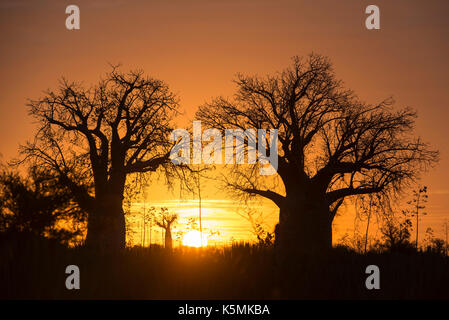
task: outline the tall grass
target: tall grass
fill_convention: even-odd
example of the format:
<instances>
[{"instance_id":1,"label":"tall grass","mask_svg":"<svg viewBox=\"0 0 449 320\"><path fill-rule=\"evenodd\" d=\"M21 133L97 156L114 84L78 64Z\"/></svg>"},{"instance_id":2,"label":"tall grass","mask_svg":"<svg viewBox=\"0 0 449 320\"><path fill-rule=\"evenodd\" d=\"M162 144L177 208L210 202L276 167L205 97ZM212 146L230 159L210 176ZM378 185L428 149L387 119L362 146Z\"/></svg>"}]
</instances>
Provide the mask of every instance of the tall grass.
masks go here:
<instances>
[{"instance_id":1,"label":"tall grass","mask_svg":"<svg viewBox=\"0 0 449 320\"><path fill-rule=\"evenodd\" d=\"M362 255L340 248L320 257L296 257L295 261L281 269L277 268L272 248L240 243L226 247L189 248L181 247L168 251L158 246L149 248L135 247L113 254L89 250L85 248L67 248L49 240L32 238L15 240L2 238L0 244L0 297L10 299L251 299L308 298L397 299L433 298L449 298L449 258L431 254L387 254L373 253ZM365 288L365 267L370 264L378 265L381 272L381 290L370 291ZM67 290L65 286L65 267L71 263L80 267L81 290Z\"/></svg>"}]
</instances>

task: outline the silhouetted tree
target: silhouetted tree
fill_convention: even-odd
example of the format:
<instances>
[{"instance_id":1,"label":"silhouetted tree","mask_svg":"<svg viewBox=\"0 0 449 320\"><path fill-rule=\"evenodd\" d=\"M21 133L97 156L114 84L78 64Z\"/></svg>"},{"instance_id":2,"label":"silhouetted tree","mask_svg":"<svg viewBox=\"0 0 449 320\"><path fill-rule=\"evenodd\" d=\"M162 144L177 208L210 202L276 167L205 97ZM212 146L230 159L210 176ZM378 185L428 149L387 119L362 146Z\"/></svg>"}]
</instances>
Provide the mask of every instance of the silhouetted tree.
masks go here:
<instances>
[{"instance_id":1,"label":"silhouetted tree","mask_svg":"<svg viewBox=\"0 0 449 320\"><path fill-rule=\"evenodd\" d=\"M75 203L72 195L68 189L60 185L53 175L35 167L29 169L28 176L23 179L18 173L12 172L3 172L0 176L0 184L1 188L0 195L1 214L0 215L0 231L12 233L30 233L36 236L52 238L62 242L66 242L81 234L86 217L86 213L79 209Z\"/></svg>"},{"instance_id":2,"label":"silhouetted tree","mask_svg":"<svg viewBox=\"0 0 449 320\"><path fill-rule=\"evenodd\" d=\"M449 246L448 239L449 224L447 220L446 220L443 225L444 229L445 237L445 254L448 255Z\"/></svg>"},{"instance_id":3,"label":"silhouetted tree","mask_svg":"<svg viewBox=\"0 0 449 320\"><path fill-rule=\"evenodd\" d=\"M356 205L358 210L356 210L356 219L360 218L359 213L366 217L366 226L364 238L364 248L363 252L366 253L368 249L369 231L369 226L370 228L372 218L375 217L377 218L377 222L379 222L379 218L383 212L385 215L385 209L391 210L388 205L388 203L383 203L381 198L378 193L377 195L372 193L372 194L363 195L356 199ZM387 205L387 208L383 207Z\"/></svg>"},{"instance_id":4,"label":"silhouetted tree","mask_svg":"<svg viewBox=\"0 0 449 320\"><path fill-rule=\"evenodd\" d=\"M124 191L129 175L133 174L151 172L161 168L170 169L169 153L171 146L169 135L172 129L170 123L178 107L177 99L164 82L145 76L142 71L134 71L124 74L115 67L95 86L87 89L78 83L61 80L58 90L46 92L42 99L29 101L30 113L38 122L39 127L34 140L21 148L24 159L49 170L58 177L60 183L69 188L75 196L79 206L89 213L88 220L88 230L86 241L88 245L112 248L120 248L124 246L126 233L123 206Z\"/></svg>"},{"instance_id":5,"label":"silhouetted tree","mask_svg":"<svg viewBox=\"0 0 449 320\"><path fill-rule=\"evenodd\" d=\"M156 225L163 229L165 232L165 248L170 249L172 248L172 237L171 228L178 218L178 215L174 213L173 214L168 211L168 208L161 208L159 212L157 213L156 214L154 208L151 209L152 213L154 217L154 221Z\"/></svg>"},{"instance_id":6,"label":"silhouetted tree","mask_svg":"<svg viewBox=\"0 0 449 320\"><path fill-rule=\"evenodd\" d=\"M275 232L270 232L268 231L264 222L264 218L262 212L257 212L249 208L245 208L243 212L238 214L247 220L251 224L252 232L255 236L257 240L259 245L264 246L268 246L272 245L275 236Z\"/></svg>"},{"instance_id":7,"label":"silhouetted tree","mask_svg":"<svg viewBox=\"0 0 449 320\"><path fill-rule=\"evenodd\" d=\"M418 250L419 228L419 216L426 215L428 214L426 212L422 212L423 209L425 209L425 205L427 202L428 197L427 192L427 188L425 185L424 187L413 190L413 199L407 203L412 206L412 216L416 217L416 238L415 245L417 250Z\"/></svg>"},{"instance_id":8,"label":"silhouetted tree","mask_svg":"<svg viewBox=\"0 0 449 320\"><path fill-rule=\"evenodd\" d=\"M278 129L279 147L278 181L258 175L261 162L257 163L248 170L248 166L236 166L233 171L235 177L226 179L228 185L245 197L261 196L272 200L280 209L277 241L281 242L277 246L283 254L301 251L324 252L332 243L331 225L337 211L347 197L373 193L394 194L411 181L425 168L436 161L438 153L429 149L427 144L411 136L416 113L408 108L396 111L392 109L393 100L389 99L373 106L362 102L351 91L343 88L341 81L336 79L331 64L327 58L316 54L312 54L305 59L295 57L291 67L276 75L264 77L239 75L236 80L237 91L232 99L219 97L201 106L196 117L208 126L222 130L231 129ZM270 154L271 140L266 137L265 145L258 143L259 150Z\"/></svg>"},{"instance_id":9,"label":"silhouetted tree","mask_svg":"<svg viewBox=\"0 0 449 320\"><path fill-rule=\"evenodd\" d=\"M410 242L411 231L412 227L412 223L408 216L408 214L406 211L402 211L403 218L396 218L392 215L385 218L384 224L380 229L382 236L383 243L380 244L381 248L385 249L391 252L394 252L406 250L413 248Z\"/></svg>"}]
</instances>

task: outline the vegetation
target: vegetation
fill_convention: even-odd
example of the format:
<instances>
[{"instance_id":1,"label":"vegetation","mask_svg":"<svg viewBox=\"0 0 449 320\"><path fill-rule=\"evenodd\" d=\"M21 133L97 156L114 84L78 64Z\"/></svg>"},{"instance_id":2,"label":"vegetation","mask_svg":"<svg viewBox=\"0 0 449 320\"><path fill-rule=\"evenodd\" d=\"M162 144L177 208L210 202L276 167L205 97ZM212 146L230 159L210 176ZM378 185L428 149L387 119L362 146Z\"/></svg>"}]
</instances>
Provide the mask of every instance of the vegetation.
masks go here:
<instances>
[{"instance_id":1,"label":"vegetation","mask_svg":"<svg viewBox=\"0 0 449 320\"><path fill-rule=\"evenodd\" d=\"M145 241L146 224L150 222L150 237L153 223L165 231L165 247L126 247L125 206L152 182L150 172L158 171L165 174L168 185L185 185L196 192L201 203L199 172L187 166L176 166L170 161L172 121L178 110L178 99L164 82L146 76L140 71L122 73L115 67L96 85L88 89L79 84L62 80L57 91L47 91L42 99L29 101L30 112L39 126L33 141L21 147L22 157L0 174L0 298L107 298L176 299L213 298L232 299L329 298L449 298L449 264L447 240L435 239L430 228L421 247L418 238L419 224L427 198L427 187L417 188L402 215L394 214L390 200L399 198L417 179L420 173L438 161L438 153L412 134L416 113L409 108L394 110L391 98L374 105L363 103L336 78L330 61L314 53L306 58L295 57L291 67L274 76L260 77L237 76L237 92L233 99L218 98L200 107L197 116L205 125L222 130L230 129L279 130L279 162L277 178L270 180L256 174L259 164L237 167L223 181L244 200L257 195L271 200L279 207L279 222L274 230L267 230L262 215L256 216L249 207L246 218L250 222L256 239L255 244L239 243L229 247L173 248L172 227L179 217L166 209L143 211L143 245ZM338 211L347 200L361 201L361 212L366 218L366 228L363 236L332 248L332 223ZM64 268L72 263L79 266L82 273L82 290L71 291L64 289ZM371 291L364 288L365 267L375 263L382 271L382 291ZM369 243L369 231L375 214L381 222L381 238ZM259 151L272 152L272 144L266 136L257 147ZM199 227L201 246L204 240L200 206ZM198 172L194 188L188 172ZM197 231L196 219L190 219L190 231ZM413 226L416 232L415 246L410 242ZM218 234L219 230L208 230L207 236Z\"/></svg>"},{"instance_id":2,"label":"vegetation","mask_svg":"<svg viewBox=\"0 0 449 320\"><path fill-rule=\"evenodd\" d=\"M329 255L313 259L309 256L299 256L281 275L277 270L272 246L262 246L240 243L229 247L215 248L211 247L199 248L180 247L167 250L159 246L148 248L134 247L115 253L90 250L86 248L66 248L46 239L31 239L4 243L2 238L0 250L2 261L0 265L1 298L54 299L283 299L287 298L348 299L416 299L449 298L449 258L432 252L424 253L408 252L382 253L371 251L364 255L340 246L330 251ZM81 273L81 289L68 291L64 286L66 276L63 271L68 264L79 265ZM367 290L364 285L366 276L365 267L371 264L377 264L381 271L381 290Z\"/></svg>"},{"instance_id":3,"label":"vegetation","mask_svg":"<svg viewBox=\"0 0 449 320\"><path fill-rule=\"evenodd\" d=\"M35 167L29 169L28 176L24 178L17 173L9 171L4 171L0 176L0 232L12 234L17 233L28 233L38 237L46 237L57 240L62 243L68 244L83 238L86 218L86 213L79 208L74 202L73 196L68 189L58 183L58 182L49 172Z\"/></svg>"}]
</instances>

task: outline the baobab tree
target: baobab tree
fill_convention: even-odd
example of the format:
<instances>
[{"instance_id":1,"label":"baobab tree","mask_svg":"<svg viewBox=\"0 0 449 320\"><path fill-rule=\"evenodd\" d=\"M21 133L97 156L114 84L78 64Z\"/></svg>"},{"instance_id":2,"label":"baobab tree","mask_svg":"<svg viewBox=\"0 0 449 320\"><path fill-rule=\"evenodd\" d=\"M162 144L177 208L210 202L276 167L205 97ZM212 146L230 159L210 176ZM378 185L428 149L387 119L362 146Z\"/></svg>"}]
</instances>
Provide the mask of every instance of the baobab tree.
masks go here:
<instances>
[{"instance_id":1,"label":"baobab tree","mask_svg":"<svg viewBox=\"0 0 449 320\"><path fill-rule=\"evenodd\" d=\"M72 191L79 206L88 212L88 228L86 240L87 245L111 248L122 248L125 244L125 220L123 208L124 189L131 175L152 172L162 167L170 175L171 164L169 157L171 146L169 135L172 129L170 123L178 108L178 99L164 82L144 75L141 70L122 73L117 67L113 67L106 77L90 88L83 87L80 83L72 82L62 79L57 90L45 92L43 98L29 101L29 113L37 122L39 126L34 140L21 147L22 157L21 161L30 161L35 165L48 169L66 186Z\"/></svg>"},{"instance_id":2,"label":"baobab tree","mask_svg":"<svg viewBox=\"0 0 449 320\"><path fill-rule=\"evenodd\" d=\"M161 208L159 212L155 215L155 209L153 208L151 209L155 224L164 230L165 234L165 248L170 249L172 248L172 239L171 228L178 218L178 215L174 213L170 213L167 208Z\"/></svg>"},{"instance_id":3,"label":"baobab tree","mask_svg":"<svg viewBox=\"0 0 449 320\"><path fill-rule=\"evenodd\" d=\"M227 185L245 197L260 196L270 199L279 207L279 224L277 228L276 246L285 257L295 252L321 252L331 247L332 241L331 227L336 213L346 198L375 193L386 196L398 193L402 187L415 180L418 174L436 161L439 152L430 150L428 145L412 135L416 113L409 108L394 110L392 98L373 105L361 102L353 92L344 88L342 82L336 78L331 64L328 58L312 53L306 58L294 57L292 65L282 72L264 77L238 75L235 81L238 90L232 98L219 97L199 107L197 119L207 126L224 131L228 129L241 130L278 129L278 163L277 180L259 175L260 162L253 165L236 165L226 179ZM264 143L258 145L258 149L269 154L273 140L266 135Z\"/></svg>"}]
</instances>

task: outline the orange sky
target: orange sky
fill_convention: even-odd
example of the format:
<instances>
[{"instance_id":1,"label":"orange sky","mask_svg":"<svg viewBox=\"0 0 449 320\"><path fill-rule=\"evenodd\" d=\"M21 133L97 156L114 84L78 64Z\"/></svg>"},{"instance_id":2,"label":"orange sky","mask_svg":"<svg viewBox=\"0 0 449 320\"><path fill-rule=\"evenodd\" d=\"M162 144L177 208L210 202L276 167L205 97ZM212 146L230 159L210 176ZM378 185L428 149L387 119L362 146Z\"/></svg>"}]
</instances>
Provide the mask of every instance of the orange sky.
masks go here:
<instances>
[{"instance_id":1,"label":"orange sky","mask_svg":"<svg viewBox=\"0 0 449 320\"><path fill-rule=\"evenodd\" d=\"M231 95L233 91L232 78L237 72L263 74L280 70L288 65L291 56L308 54L312 51L330 56L334 63L337 75L364 100L373 103L393 94L399 106L410 105L418 110L417 133L441 151L441 162L437 168L426 174L422 182L430 188L428 216L423 218L422 231L429 225L441 236L443 219L449 218L449 144L448 140L449 94L447 89L449 74L449 18L449 2L445 0L422 1L348 0L293 1L239 0L175 0L139 1L133 0L61 1L1 0L0 5L1 54L0 65L0 151L6 161L16 154L18 144L33 136L33 126L27 114L25 103L27 98L37 98L44 89L54 87L61 75L88 84L96 82L101 74L108 70L108 63L122 63L125 69L138 67L155 77L165 80L180 96L187 118L191 120L198 105L216 95ZM369 31L364 28L365 9L368 4L377 4L381 10L381 31ZM81 12L81 29L76 31L65 30L65 7L70 4L79 5ZM176 194L169 195L159 187L153 187L151 199L158 202L177 199ZM352 228L352 220L348 218L337 224L339 231ZM206 196L211 200L226 198L214 189ZM169 199L159 198L162 193Z\"/></svg>"}]
</instances>

